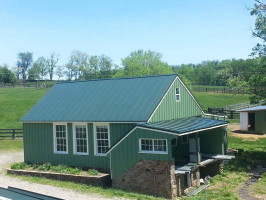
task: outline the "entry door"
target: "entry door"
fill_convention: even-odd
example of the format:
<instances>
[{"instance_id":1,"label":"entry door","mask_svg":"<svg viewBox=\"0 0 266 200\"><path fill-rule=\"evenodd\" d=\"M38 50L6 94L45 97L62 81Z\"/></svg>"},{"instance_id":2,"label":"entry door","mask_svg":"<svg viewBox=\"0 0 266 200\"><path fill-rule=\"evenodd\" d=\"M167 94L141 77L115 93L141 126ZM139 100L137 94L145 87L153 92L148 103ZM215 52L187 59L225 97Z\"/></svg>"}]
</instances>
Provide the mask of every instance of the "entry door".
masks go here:
<instances>
[{"instance_id":1,"label":"entry door","mask_svg":"<svg viewBox=\"0 0 266 200\"><path fill-rule=\"evenodd\" d=\"M197 153L196 150L196 142L198 142L198 150L200 153L200 139L199 137L197 141L196 138L190 138L189 141L189 153Z\"/></svg>"},{"instance_id":2,"label":"entry door","mask_svg":"<svg viewBox=\"0 0 266 200\"><path fill-rule=\"evenodd\" d=\"M248 130L254 131L255 129L255 113L248 113Z\"/></svg>"},{"instance_id":3,"label":"entry door","mask_svg":"<svg viewBox=\"0 0 266 200\"><path fill-rule=\"evenodd\" d=\"M198 160L198 156L200 156L199 152L198 154L199 151L200 153L200 138L196 139L197 138L190 138L189 141L189 148L190 158L190 162L192 162L196 163L202 159L199 158ZM198 143L198 152L197 152L196 144Z\"/></svg>"}]
</instances>

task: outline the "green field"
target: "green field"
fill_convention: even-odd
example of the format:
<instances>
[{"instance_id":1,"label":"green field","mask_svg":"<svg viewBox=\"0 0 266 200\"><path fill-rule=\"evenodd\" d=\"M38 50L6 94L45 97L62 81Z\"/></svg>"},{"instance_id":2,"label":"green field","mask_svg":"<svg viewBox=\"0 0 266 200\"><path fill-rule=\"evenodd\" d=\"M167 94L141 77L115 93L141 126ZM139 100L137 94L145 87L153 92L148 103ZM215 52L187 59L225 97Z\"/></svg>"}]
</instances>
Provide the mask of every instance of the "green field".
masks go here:
<instances>
[{"instance_id":1,"label":"green field","mask_svg":"<svg viewBox=\"0 0 266 200\"><path fill-rule=\"evenodd\" d=\"M49 89L43 88L0 88L0 129L22 128L22 124L19 121L22 116L35 104Z\"/></svg>"},{"instance_id":2,"label":"green field","mask_svg":"<svg viewBox=\"0 0 266 200\"><path fill-rule=\"evenodd\" d=\"M243 103L245 102L249 102L249 100L248 95L238 94L219 93L213 93L207 92L209 93L203 92L192 92L195 97L203 108L205 110L209 109L207 108L209 107L214 108L218 108L233 104Z\"/></svg>"}]
</instances>

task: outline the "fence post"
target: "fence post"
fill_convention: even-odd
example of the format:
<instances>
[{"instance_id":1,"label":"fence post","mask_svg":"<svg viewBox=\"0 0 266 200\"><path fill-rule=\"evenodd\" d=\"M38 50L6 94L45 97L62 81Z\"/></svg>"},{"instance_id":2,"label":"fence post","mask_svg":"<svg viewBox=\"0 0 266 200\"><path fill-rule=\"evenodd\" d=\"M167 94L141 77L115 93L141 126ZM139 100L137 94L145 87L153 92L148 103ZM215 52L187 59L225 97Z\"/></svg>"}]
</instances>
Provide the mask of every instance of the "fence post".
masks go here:
<instances>
[{"instance_id":1,"label":"fence post","mask_svg":"<svg viewBox=\"0 0 266 200\"><path fill-rule=\"evenodd\" d=\"M15 137L15 129L12 129L12 138L14 141Z\"/></svg>"},{"instance_id":2,"label":"fence post","mask_svg":"<svg viewBox=\"0 0 266 200\"><path fill-rule=\"evenodd\" d=\"M233 111L230 111L230 119L233 119Z\"/></svg>"}]
</instances>

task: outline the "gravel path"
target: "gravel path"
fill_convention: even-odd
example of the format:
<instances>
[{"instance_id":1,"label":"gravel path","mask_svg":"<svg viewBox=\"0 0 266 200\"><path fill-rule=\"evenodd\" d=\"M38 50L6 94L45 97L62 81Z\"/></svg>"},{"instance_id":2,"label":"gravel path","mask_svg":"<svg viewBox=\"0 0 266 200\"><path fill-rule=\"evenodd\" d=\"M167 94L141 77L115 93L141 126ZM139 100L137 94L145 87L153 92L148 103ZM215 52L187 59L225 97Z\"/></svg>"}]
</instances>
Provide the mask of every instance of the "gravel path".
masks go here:
<instances>
[{"instance_id":1,"label":"gravel path","mask_svg":"<svg viewBox=\"0 0 266 200\"><path fill-rule=\"evenodd\" d=\"M57 187L46 185L39 184L35 183L31 183L17 178L6 176L4 170L7 165L14 162L18 162L23 161L23 152L9 153L4 152L0 152L0 187L6 188L9 186L16 187L21 189L28 190L34 192L51 196L68 200L106 200L111 198L106 198L96 194L86 194L78 193L74 191ZM112 198L115 199L119 199L117 198Z\"/></svg>"}]
</instances>

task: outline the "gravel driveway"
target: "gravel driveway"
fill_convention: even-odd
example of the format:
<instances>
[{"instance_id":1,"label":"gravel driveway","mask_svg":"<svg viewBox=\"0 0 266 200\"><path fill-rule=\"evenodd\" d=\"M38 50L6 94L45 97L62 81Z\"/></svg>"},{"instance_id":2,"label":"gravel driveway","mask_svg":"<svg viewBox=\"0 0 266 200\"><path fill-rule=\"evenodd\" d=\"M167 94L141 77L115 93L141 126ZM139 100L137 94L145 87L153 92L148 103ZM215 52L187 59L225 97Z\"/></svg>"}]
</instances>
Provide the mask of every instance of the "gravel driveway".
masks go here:
<instances>
[{"instance_id":1,"label":"gravel driveway","mask_svg":"<svg viewBox=\"0 0 266 200\"><path fill-rule=\"evenodd\" d=\"M0 187L6 188L9 186L16 187L21 189L28 190L34 192L51 196L68 200L105 200L110 199L110 198L106 198L96 194L86 194L78 193L69 189L65 189L57 187L46 185L39 184L35 183L31 183L26 181L21 180L17 178L6 176L4 170L8 164L15 162L18 162L23 161L23 152L9 153L4 152L0 152ZM119 199L117 198L112 198L113 199Z\"/></svg>"}]
</instances>

